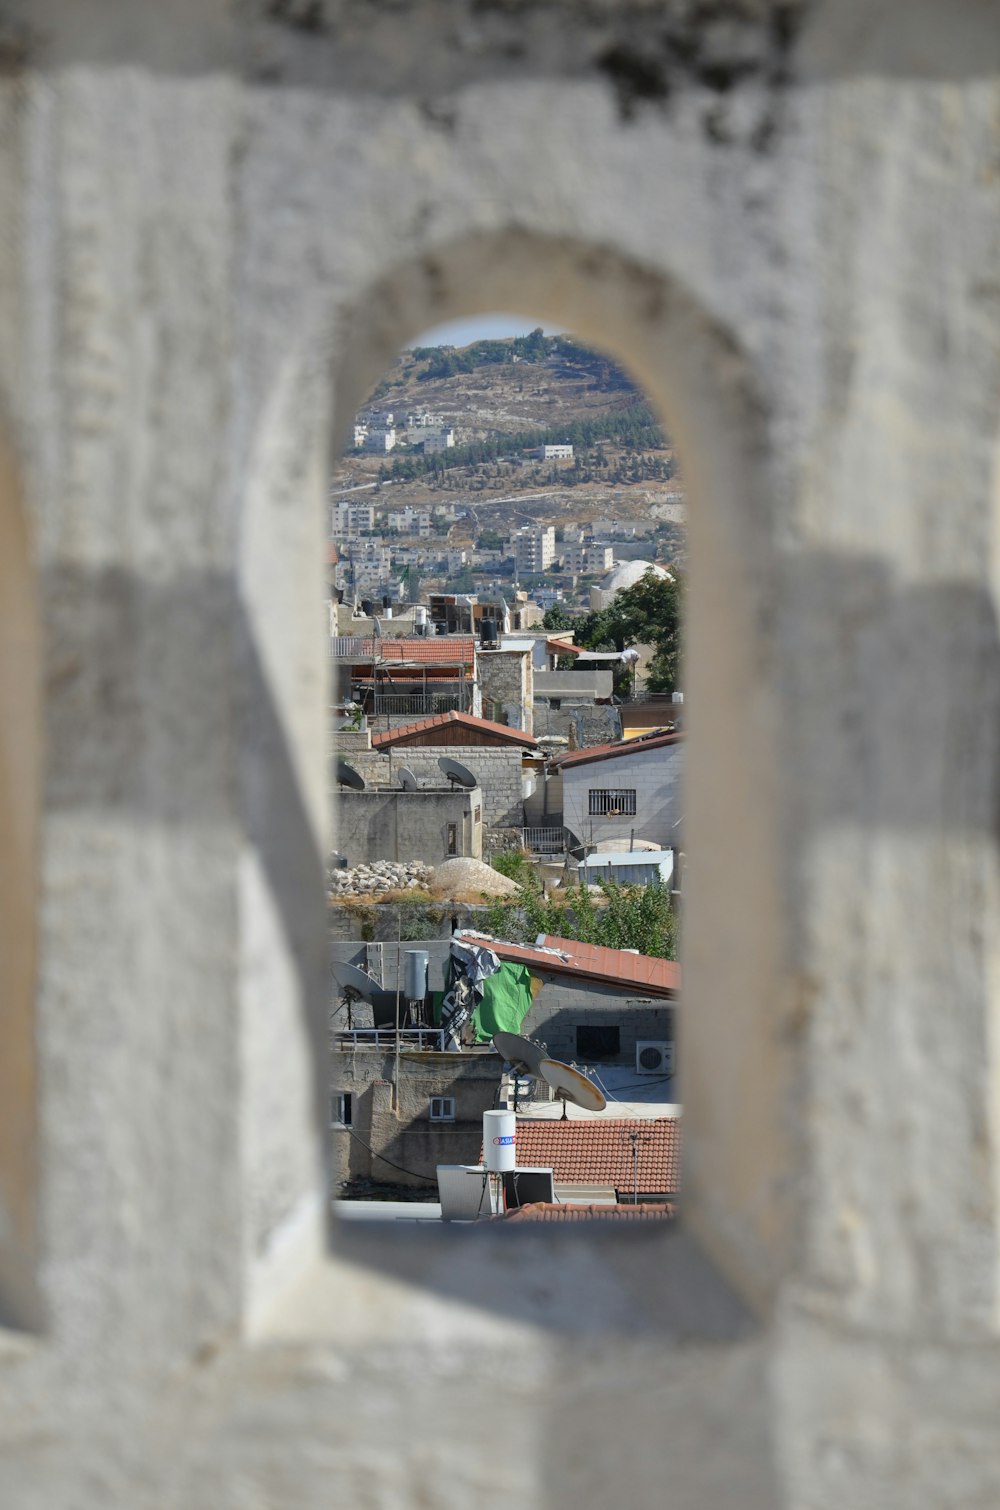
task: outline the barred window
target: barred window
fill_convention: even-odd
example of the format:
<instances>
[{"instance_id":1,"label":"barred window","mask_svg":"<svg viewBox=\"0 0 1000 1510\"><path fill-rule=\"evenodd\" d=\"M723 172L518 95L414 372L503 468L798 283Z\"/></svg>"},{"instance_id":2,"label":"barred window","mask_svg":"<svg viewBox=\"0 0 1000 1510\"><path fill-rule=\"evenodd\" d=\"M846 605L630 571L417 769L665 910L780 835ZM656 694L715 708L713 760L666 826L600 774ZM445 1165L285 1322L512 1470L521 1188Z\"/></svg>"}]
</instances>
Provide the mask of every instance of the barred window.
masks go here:
<instances>
[{"instance_id":1,"label":"barred window","mask_svg":"<svg viewBox=\"0 0 1000 1510\"><path fill-rule=\"evenodd\" d=\"M589 815L594 816L634 816L636 812L636 789L589 789Z\"/></svg>"}]
</instances>

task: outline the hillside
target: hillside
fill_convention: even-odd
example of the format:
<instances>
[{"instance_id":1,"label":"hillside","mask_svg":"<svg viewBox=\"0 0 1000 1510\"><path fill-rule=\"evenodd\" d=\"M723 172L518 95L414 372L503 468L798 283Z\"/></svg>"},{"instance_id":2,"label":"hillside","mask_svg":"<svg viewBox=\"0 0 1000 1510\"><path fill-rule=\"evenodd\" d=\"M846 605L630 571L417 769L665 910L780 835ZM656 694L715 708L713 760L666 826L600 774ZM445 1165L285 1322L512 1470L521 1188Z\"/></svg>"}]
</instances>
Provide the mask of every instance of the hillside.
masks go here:
<instances>
[{"instance_id":1,"label":"hillside","mask_svg":"<svg viewBox=\"0 0 1000 1510\"><path fill-rule=\"evenodd\" d=\"M353 450L345 456L333 479L334 491L378 481L384 494L391 486L393 506L464 501L490 504L498 529L531 519L561 523L598 517L680 519L683 488L673 447L641 393L612 359L564 336L546 337L539 330L527 336L476 342L466 347L417 348L402 352L360 411L392 411L399 426L406 414L430 412L455 431L455 448L426 456L402 443L382 457ZM573 461L537 461L530 449L545 442L572 442Z\"/></svg>"}]
</instances>

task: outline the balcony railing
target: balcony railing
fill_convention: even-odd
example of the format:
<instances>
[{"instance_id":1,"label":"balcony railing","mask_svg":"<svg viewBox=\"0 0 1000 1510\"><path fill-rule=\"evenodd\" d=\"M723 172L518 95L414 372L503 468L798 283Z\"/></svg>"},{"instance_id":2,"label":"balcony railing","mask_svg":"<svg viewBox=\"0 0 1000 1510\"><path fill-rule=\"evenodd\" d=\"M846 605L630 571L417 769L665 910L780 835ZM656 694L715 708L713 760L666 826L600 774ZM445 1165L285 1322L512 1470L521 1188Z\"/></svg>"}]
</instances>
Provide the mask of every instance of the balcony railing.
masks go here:
<instances>
[{"instance_id":1,"label":"balcony railing","mask_svg":"<svg viewBox=\"0 0 1000 1510\"><path fill-rule=\"evenodd\" d=\"M394 1027L378 1028L342 1029L336 1031L337 1045L343 1051L354 1049L381 1049L394 1052L398 1039L401 1052L445 1051L445 1034L442 1029L420 1028L399 1029L398 1035Z\"/></svg>"},{"instance_id":2,"label":"balcony railing","mask_svg":"<svg viewBox=\"0 0 1000 1510\"><path fill-rule=\"evenodd\" d=\"M471 701L469 693L439 694L388 694L376 693L373 699L368 699L365 705L374 716L412 716L416 718L452 711L467 712Z\"/></svg>"},{"instance_id":3,"label":"balcony railing","mask_svg":"<svg viewBox=\"0 0 1000 1510\"><path fill-rule=\"evenodd\" d=\"M564 855L567 849L566 830L563 826L535 827L522 828L522 847L535 855Z\"/></svg>"}]
</instances>

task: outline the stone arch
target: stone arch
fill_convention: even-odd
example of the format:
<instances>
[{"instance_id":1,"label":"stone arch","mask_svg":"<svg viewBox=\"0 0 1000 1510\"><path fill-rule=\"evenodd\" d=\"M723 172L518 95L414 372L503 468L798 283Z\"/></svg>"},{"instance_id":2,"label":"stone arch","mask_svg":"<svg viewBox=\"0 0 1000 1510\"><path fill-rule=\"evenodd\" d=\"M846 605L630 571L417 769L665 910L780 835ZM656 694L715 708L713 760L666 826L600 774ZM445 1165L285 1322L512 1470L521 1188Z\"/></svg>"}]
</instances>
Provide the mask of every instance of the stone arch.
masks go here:
<instances>
[{"instance_id":1,"label":"stone arch","mask_svg":"<svg viewBox=\"0 0 1000 1510\"><path fill-rule=\"evenodd\" d=\"M742 1295L766 1308L792 1255L791 1141L788 1132L793 1036L784 1030L778 974L781 919L775 765L777 699L767 687L767 622L775 573L776 489L770 459L766 403L751 360L724 324L680 283L603 247L511 230L460 237L397 266L358 293L332 322L333 439L339 451L356 408L403 344L435 323L497 309L516 310L566 327L614 355L630 370L669 425L682 451L694 501L690 529L694 570L689 605L690 774L688 784L690 898L685 913L685 1213L698 1240ZM337 1239L374 1266L386 1263L386 1251L353 1230ZM758 688L757 717L745 719L745 694Z\"/></svg>"},{"instance_id":2,"label":"stone arch","mask_svg":"<svg viewBox=\"0 0 1000 1510\"><path fill-rule=\"evenodd\" d=\"M30 539L13 462L7 449L0 445L0 1042L4 1046L0 1058L0 1324L30 1329L40 1326L41 1312L36 1273L38 1257L37 1122L37 1071L35 1014L39 817L42 776L40 629Z\"/></svg>"}]
</instances>

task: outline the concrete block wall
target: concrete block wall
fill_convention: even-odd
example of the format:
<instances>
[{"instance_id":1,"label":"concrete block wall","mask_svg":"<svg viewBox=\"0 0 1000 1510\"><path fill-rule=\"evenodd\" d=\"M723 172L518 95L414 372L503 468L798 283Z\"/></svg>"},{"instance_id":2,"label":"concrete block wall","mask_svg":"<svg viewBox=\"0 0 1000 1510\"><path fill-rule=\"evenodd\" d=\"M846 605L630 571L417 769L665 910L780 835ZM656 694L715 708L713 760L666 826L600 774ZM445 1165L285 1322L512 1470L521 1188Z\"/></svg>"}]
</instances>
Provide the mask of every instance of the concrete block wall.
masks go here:
<instances>
[{"instance_id":1,"label":"concrete block wall","mask_svg":"<svg viewBox=\"0 0 1000 1510\"><path fill-rule=\"evenodd\" d=\"M350 867L380 860L420 859L435 866L453 855L481 858L483 841L483 794L477 789L403 791L394 790L339 791L336 797L337 842Z\"/></svg>"},{"instance_id":2,"label":"concrete block wall","mask_svg":"<svg viewBox=\"0 0 1000 1510\"><path fill-rule=\"evenodd\" d=\"M478 1163L482 1144L482 1113L494 1104L503 1065L494 1052L440 1053L402 1053L397 1067L394 1055L363 1049L332 1053L333 1091L351 1091L354 1138L343 1128L331 1127L334 1168L341 1180L355 1174L390 1183L435 1187L437 1163ZM455 1121L430 1122L430 1097L447 1096L455 1098ZM397 1089L394 1106L393 1082Z\"/></svg>"},{"instance_id":3,"label":"concrete block wall","mask_svg":"<svg viewBox=\"0 0 1000 1510\"><path fill-rule=\"evenodd\" d=\"M604 840L620 841L627 849L631 833L670 849L677 847L684 810L682 783L684 763L684 745L680 743L655 750L577 765L567 765L562 772L564 824L586 844L596 844ZM636 816L594 816L589 813L591 789L634 789L636 793Z\"/></svg>"},{"instance_id":4,"label":"concrete block wall","mask_svg":"<svg viewBox=\"0 0 1000 1510\"><path fill-rule=\"evenodd\" d=\"M636 1043L641 1040L672 1041L674 1037L675 1009L670 1002L641 999L612 991L586 981L564 984L548 979L537 996L522 1026L522 1033L545 1042L552 1057L567 1061L584 1061L577 1047L577 1026L617 1026L620 1031L618 1055L602 1062L634 1067Z\"/></svg>"},{"instance_id":5,"label":"concrete block wall","mask_svg":"<svg viewBox=\"0 0 1000 1510\"><path fill-rule=\"evenodd\" d=\"M400 768L408 767L422 783L439 786L446 781L438 764L440 757L450 757L463 763L478 779L483 805L483 818L487 830L523 827L522 754L518 747L437 746L425 748L400 746L388 752L353 752L350 762L368 782L398 785Z\"/></svg>"}]
</instances>

